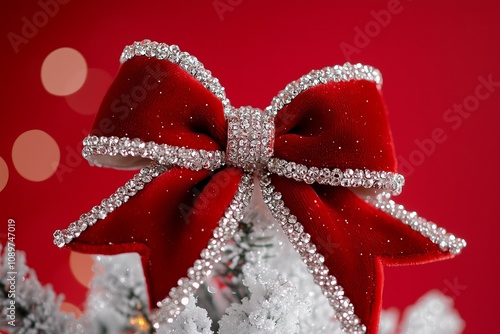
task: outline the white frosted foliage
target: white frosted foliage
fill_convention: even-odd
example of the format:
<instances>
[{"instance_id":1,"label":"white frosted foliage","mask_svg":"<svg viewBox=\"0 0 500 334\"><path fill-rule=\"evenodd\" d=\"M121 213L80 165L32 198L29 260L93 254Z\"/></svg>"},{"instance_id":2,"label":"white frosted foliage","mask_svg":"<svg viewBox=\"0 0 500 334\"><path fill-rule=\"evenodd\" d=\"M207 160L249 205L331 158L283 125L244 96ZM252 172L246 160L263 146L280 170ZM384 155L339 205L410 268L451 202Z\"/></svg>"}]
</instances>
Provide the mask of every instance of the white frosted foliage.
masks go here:
<instances>
[{"instance_id":1,"label":"white frosted foliage","mask_svg":"<svg viewBox=\"0 0 500 334\"><path fill-rule=\"evenodd\" d=\"M432 290L423 296L412 306L408 307L403 315L401 330L401 334L419 334L436 333L457 334L462 333L465 323L453 306L453 299L443 294L437 290Z\"/></svg>"},{"instance_id":2,"label":"white frosted foliage","mask_svg":"<svg viewBox=\"0 0 500 334\"><path fill-rule=\"evenodd\" d=\"M0 245L0 314L1 318L0 325L0 331L3 330L14 333L36 334L41 333L81 333L81 327L75 322L73 313L64 313L59 310L64 298L64 295L56 294L50 284L42 285L38 279L36 272L26 264L26 254L18 249L13 256L12 246L4 248ZM15 256L15 260L11 259Z\"/></svg>"},{"instance_id":3,"label":"white frosted foliage","mask_svg":"<svg viewBox=\"0 0 500 334\"><path fill-rule=\"evenodd\" d=\"M210 328L212 322L208 315L206 310L196 306L196 301L194 297L190 296L189 298L189 302L186 307L174 321L173 323L163 323L156 332L159 334L173 334L177 333L190 334L211 334L213 333Z\"/></svg>"},{"instance_id":4,"label":"white frosted foliage","mask_svg":"<svg viewBox=\"0 0 500 334\"><path fill-rule=\"evenodd\" d=\"M380 317L378 334L394 334L396 333L396 329L398 325L400 314L399 310L395 308L390 308L390 309L382 311Z\"/></svg>"},{"instance_id":5,"label":"white frosted foliage","mask_svg":"<svg viewBox=\"0 0 500 334\"><path fill-rule=\"evenodd\" d=\"M247 286L250 293L250 297L243 299L241 304L234 302L220 322L219 334L240 333L305 333L309 334L322 333L341 333L338 322L334 321L334 313L320 289L313 281L312 277L296 252L272 217L266 206L255 192L245 221L251 221L254 226L254 231L250 237L256 238L265 237L270 238L271 247L254 250L246 254L246 263L243 268L243 284Z\"/></svg>"},{"instance_id":6,"label":"white frosted foliage","mask_svg":"<svg viewBox=\"0 0 500 334\"><path fill-rule=\"evenodd\" d=\"M144 278L139 255L134 253L126 253L113 256L96 256L94 267L95 276L91 282L87 300L85 313L80 322L86 326L90 332L96 333L119 334L130 328L130 319L137 316L148 316L148 300Z\"/></svg>"},{"instance_id":7,"label":"white frosted foliage","mask_svg":"<svg viewBox=\"0 0 500 334\"><path fill-rule=\"evenodd\" d=\"M267 268L247 266L244 269L244 282L249 288L251 294L250 298L244 298L241 304L233 304L229 309L224 317L220 320L220 334L228 334L237 332L253 334L262 333L284 333L300 333L299 315L302 313L310 313L310 304L308 300L300 297L296 287L290 282L283 277L278 275L277 271Z\"/></svg>"}]
</instances>

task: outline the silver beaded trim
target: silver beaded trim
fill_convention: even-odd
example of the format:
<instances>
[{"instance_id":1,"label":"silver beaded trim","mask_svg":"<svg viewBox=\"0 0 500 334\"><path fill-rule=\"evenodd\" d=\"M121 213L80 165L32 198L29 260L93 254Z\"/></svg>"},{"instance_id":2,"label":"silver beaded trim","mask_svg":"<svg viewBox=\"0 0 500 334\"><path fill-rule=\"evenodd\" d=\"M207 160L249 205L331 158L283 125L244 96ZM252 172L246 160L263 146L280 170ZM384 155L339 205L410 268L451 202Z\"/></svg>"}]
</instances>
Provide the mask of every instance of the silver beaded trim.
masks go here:
<instances>
[{"instance_id":1,"label":"silver beaded trim","mask_svg":"<svg viewBox=\"0 0 500 334\"><path fill-rule=\"evenodd\" d=\"M289 209L285 205L280 192L276 192L274 187L271 183L270 179L267 175L263 175L260 179L260 183L262 190L263 199L269 208L274 218L280 223L285 234L313 276L315 282L322 290L335 312L342 329L346 333L350 333L361 334L366 332L366 326L360 323L360 320L354 312L354 307L348 298L344 294L343 288L337 284L337 280L333 275L329 275L329 271L328 267L324 265L324 256L316 252L316 245L311 242L311 237L308 233L304 232L304 226L297 221L297 217L291 214Z\"/></svg>"},{"instance_id":2,"label":"silver beaded trim","mask_svg":"<svg viewBox=\"0 0 500 334\"><path fill-rule=\"evenodd\" d=\"M381 86L383 82L381 72L377 69L371 66L364 65L359 63L354 65L347 62L343 66L337 65L330 67L326 67L321 70L314 70L294 81L290 83L273 98L270 105L266 109L270 116L274 117L283 107L291 102L294 98L307 89L321 84L325 84L331 82L345 82L353 80L365 80L374 82L378 85Z\"/></svg>"},{"instance_id":3,"label":"silver beaded trim","mask_svg":"<svg viewBox=\"0 0 500 334\"><path fill-rule=\"evenodd\" d=\"M212 92L222 103L224 107L226 116L230 111L230 102L225 93L225 89L220 83L218 79L212 76L211 71L205 69L203 64L195 57L186 52L182 52L177 45L169 45L146 39L140 42L135 42L131 45L126 46L121 54L120 61L122 63L137 56L145 56L149 58L155 58L161 60L167 60L178 65L183 69L190 74L206 88Z\"/></svg>"},{"instance_id":4,"label":"silver beaded trim","mask_svg":"<svg viewBox=\"0 0 500 334\"><path fill-rule=\"evenodd\" d=\"M95 158L100 155L115 156L119 155L123 156L140 157L152 160L161 165L174 165L187 168L196 171L203 169L214 171L225 164L225 153L221 151L211 151L191 149L152 142L145 142L137 138L133 139L126 137L119 138L114 136L108 137L87 136L83 141L83 157L87 159L91 164L99 166L101 165Z\"/></svg>"},{"instance_id":5,"label":"silver beaded trim","mask_svg":"<svg viewBox=\"0 0 500 334\"><path fill-rule=\"evenodd\" d=\"M250 107L242 107L234 110L228 120L227 163L242 168L246 171L255 171L266 167L268 161L273 154L274 138L274 123L272 118L264 114L261 110Z\"/></svg>"},{"instance_id":6,"label":"silver beaded trim","mask_svg":"<svg viewBox=\"0 0 500 334\"><path fill-rule=\"evenodd\" d=\"M466 241L450 233L447 233L446 229L439 227L434 223L418 216L416 212L407 211L404 206L396 204L393 200L390 199L390 194L386 193L382 193L374 197L368 197L366 201L382 211L389 214L414 230L421 233L425 237L432 241L435 244L439 246L442 251L448 251L453 254L459 254L466 245Z\"/></svg>"},{"instance_id":7,"label":"silver beaded trim","mask_svg":"<svg viewBox=\"0 0 500 334\"><path fill-rule=\"evenodd\" d=\"M89 227L106 218L107 214L113 211L127 201L138 192L143 189L145 185L167 170L167 166L156 165L144 168L131 179L123 186L119 188L108 198L102 200L101 204L93 207L89 212L82 214L78 220L70 224L67 229L61 230L56 230L53 235L54 237L53 243L59 247L62 247L69 243L75 238L76 238Z\"/></svg>"},{"instance_id":8,"label":"silver beaded trim","mask_svg":"<svg viewBox=\"0 0 500 334\"><path fill-rule=\"evenodd\" d=\"M162 60L167 60L178 65L183 69L190 74L206 88L212 92L223 103L226 119L230 116L233 109L230 105L230 102L225 93L225 89L220 83L218 79L212 76L211 71L205 69L203 64L195 57L186 52L182 52L177 45L170 45L146 39L142 41L137 41L132 44L125 47L120 58L120 62L123 63L137 56L145 56L149 58L154 58ZM338 82L356 80L365 80L374 82L381 87L383 81L380 71L374 67L361 64L351 64L347 62L343 66L337 65L330 67L326 67L320 70L314 70L294 81L290 83L273 98L271 105L266 108L266 112L272 117L276 115L278 111L291 102L297 95L311 87L330 82Z\"/></svg>"},{"instance_id":9,"label":"silver beaded trim","mask_svg":"<svg viewBox=\"0 0 500 334\"><path fill-rule=\"evenodd\" d=\"M238 229L239 223L244 218L244 212L250 201L254 186L252 174L244 174L233 199L229 206L225 211L224 215L219 221L219 225L213 231L213 237L208 242L208 246L200 252L200 259L195 261L193 267L189 268L187 272L187 276L178 280L178 286L171 289L168 297L156 305L160 308L153 317L154 327L158 328L160 322L165 322L171 323L182 311L189 301L189 296L195 292L210 274L214 265L221 260L225 245L231 239Z\"/></svg>"},{"instance_id":10,"label":"silver beaded trim","mask_svg":"<svg viewBox=\"0 0 500 334\"><path fill-rule=\"evenodd\" d=\"M359 187L379 189L383 189L392 192L392 194L397 195L401 193L405 180L403 175L391 172L363 170L359 169L348 169L342 170L338 168L334 169L311 167L277 158L273 158L269 160L267 168L269 172L299 181L303 181L309 184L316 182L320 184L327 184L332 186L353 187Z\"/></svg>"}]
</instances>

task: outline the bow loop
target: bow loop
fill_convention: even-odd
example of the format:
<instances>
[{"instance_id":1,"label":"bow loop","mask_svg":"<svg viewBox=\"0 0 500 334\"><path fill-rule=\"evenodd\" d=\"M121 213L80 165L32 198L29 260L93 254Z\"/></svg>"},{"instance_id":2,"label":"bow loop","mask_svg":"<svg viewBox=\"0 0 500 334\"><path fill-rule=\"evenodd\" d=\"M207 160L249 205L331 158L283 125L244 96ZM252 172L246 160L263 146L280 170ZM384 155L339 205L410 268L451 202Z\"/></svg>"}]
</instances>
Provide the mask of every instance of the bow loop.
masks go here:
<instances>
[{"instance_id":1,"label":"bow loop","mask_svg":"<svg viewBox=\"0 0 500 334\"><path fill-rule=\"evenodd\" d=\"M229 102L222 100L211 91L205 88L200 81L172 62L152 58L136 57L124 63L102 102L90 133L95 136L123 138L131 140L136 138L146 144L150 142L160 146L164 144L175 147L209 151L224 150L226 141L227 125L224 116L224 104ZM146 166L150 162L139 155L129 154L125 157L120 154L109 156L96 151L94 159L95 164L119 168L136 168Z\"/></svg>"},{"instance_id":2,"label":"bow loop","mask_svg":"<svg viewBox=\"0 0 500 334\"><path fill-rule=\"evenodd\" d=\"M137 185L142 179L136 179L134 188L127 189L127 200L118 193L108 199L106 203L126 202L128 206L136 207L131 212L124 205L112 206L112 210L98 209L106 219L101 223L94 225L95 221L78 221L93 226L76 238L71 244L71 248L79 252L111 255L123 252L138 252L143 258L144 269L151 305L154 305L168 295L172 287L177 285L179 278L185 276L188 270L199 257L201 251L207 247L207 242L213 235L213 231L219 224L220 217L224 215L226 209L231 203L234 194L242 177L241 170L226 168L213 175L206 171L194 172L184 168L177 167L158 175L150 176L155 182L138 191ZM211 201L214 191L218 196L218 203ZM140 227L134 224L140 221ZM165 258L169 263L164 263ZM131 191L136 192L133 196ZM169 270L167 275L165 269Z\"/></svg>"},{"instance_id":3,"label":"bow loop","mask_svg":"<svg viewBox=\"0 0 500 334\"><path fill-rule=\"evenodd\" d=\"M385 106L382 97L381 92L376 83L365 80L355 80L346 82L330 82L312 87L301 93L288 104L278 111L275 122L276 126L275 157L313 167L364 169L391 172L396 172L396 161L392 138L388 123Z\"/></svg>"}]
</instances>

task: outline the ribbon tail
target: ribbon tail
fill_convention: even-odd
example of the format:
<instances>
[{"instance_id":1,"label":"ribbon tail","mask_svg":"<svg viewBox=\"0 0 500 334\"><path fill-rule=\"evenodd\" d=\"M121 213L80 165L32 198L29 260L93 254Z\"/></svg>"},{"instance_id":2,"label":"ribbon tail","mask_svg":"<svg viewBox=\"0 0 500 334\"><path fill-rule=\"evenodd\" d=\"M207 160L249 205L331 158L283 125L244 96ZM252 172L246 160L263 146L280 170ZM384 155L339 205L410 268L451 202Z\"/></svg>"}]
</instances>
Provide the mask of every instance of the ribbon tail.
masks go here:
<instances>
[{"instance_id":1,"label":"ribbon tail","mask_svg":"<svg viewBox=\"0 0 500 334\"><path fill-rule=\"evenodd\" d=\"M282 176L273 175L262 179L261 184L263 190L264 200L290 240L313 276L315 281L322 289L334 310L343 330L349 333L377 333L381 308L384 265L401 265L418 264L445 259L454 255L449 252L444 252L437 244L403 224L396 218L367 203L347 188L297 182Z\"/></svg>"},{"instance_id":2,"label":"ribbon tail","mask_svg":"<svg viewBox=\"0 0 500 334\"><path fill-rule=\"evenodd\" d=\"M59 246L64 241L64 245L73 250L86 253L111 255L120 253L135 252L140 253L150 299L150 304L154 307L180 284L179 278L194 275L201 279L210 273L204 265L211 254L211 249L206 249L207 245L214 247L209 242L215 233L222 233L216 228L232 202L241 182L242 171L232 168L224 168L213 174L206 170L194 171L185 168L173 167L145 185L136 177L127 183L144 189L134 188L128 195L135 193L124 203L110 212L103 212L104 205L97 206L88 214L94 222L86 230L65 239L71 228L57 232L55 239ZM147 175L142 170L139 176ZM204 270L198 271L200 264Z\"/></svg>"},{"instance_id":3,"label":"ribbon tail","mask_svg":"<svg viewBox=\"0 0 500 334\"><path fill-rule=\"evenodd\" d=\"M466 246L466 241L446 231L446 229L439 227L434 223L420 216L414 211L407 211L404 206L396 203L392 200L390 194L384 192L372 197L367 197L366 202L370 204L393 217L428 239L440 247L443 252L448 252L454 255L458 255Z\"/></svg>"},{"instance_id":4,"label":"ribbon tail","mask_svg":"<svg viewBox=\"0 0 500 334\"><path fill-rule=\"evenodd\" d=\"M145 185L149 183L161 174L168 171L168 167L163 165L157 165L153 163L149 166L143 168L128 181L124 186L120 187L110 196L102 201L100 205L96 205L87 213L82 214L78 220L70 224L67 229L57 230L53 233L54 239L53 241L55 245L61 248L70 243L90 227L102 220L106 218L108 214L121 206L143 189Z\"/></svg>"},{"instance_id":5,"label":"ribbon tail","mask_svg":"<svg viewBox=\"0 0 500 334\"><path fill-rule=\"evenodd\" d=\"M244 212L250 202L254 186L252 174L246 173L241 176L240 181L235 191L230 190L234 195L218 221L217 226L213 231L213 236L209 239L206 247L200 253L199 258L195 260L193 266L188 269L186 277L179 279L177 286L172 288L167 298L158 303L160 309L153 317L154 327L158 328L160 322L172 322L174 318L180 314L189 301L189 295L193 294L211 273L213 266L221 260L225 245L231 239L238 229L239 223L244 218ZM239 173L239 169L234 171Z\"/></svg>"},{"instance_id":6,"label":"ribbon tail","mask_svg":"<svg viewBox=\"0 0 500 334\"><path fill-rule=\"evenodd\" d=\"M274 218L280 223L284 233L292 244L313 276L315 283L319 285L334 310L342 328L345 332L352 333L366 333L366 327L354 312L354 307L348 298L344 296L344 288L338 284L336 277L329 273L329 268L325 264L325 257L321 253L317 251L317 246L313 241L310 234L306 232L298 217L291 212L290 208L285 205L281 192L276 191L274 185L271 184L271 178L268 176L261 176L260 183L264 200L271 212Z\"/></svg>"}]
</instances>

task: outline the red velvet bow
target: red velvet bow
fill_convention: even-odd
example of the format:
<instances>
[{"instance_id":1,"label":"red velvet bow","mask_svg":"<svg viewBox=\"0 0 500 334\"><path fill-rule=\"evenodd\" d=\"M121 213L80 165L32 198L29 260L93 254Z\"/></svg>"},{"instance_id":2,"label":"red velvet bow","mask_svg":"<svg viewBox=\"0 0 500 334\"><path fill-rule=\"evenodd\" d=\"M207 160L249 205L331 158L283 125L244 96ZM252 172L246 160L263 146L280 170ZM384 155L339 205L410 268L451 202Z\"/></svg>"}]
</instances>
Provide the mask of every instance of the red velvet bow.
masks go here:
<instances>
[{"instance_id":1,"label":"red velvet bow","mask_svg":"<svg viewBox=\"0 0 500 334\"><path fill-rule=\"evenodd\" d=\"M84 253L111 254L137 251L141 256L151 303L162 308L155 318L159 321L172 320L188 301L187 296L198 288L220 257L224 245L235 232L252 192L254 176L259 178L264 200L325 293L345 331L350 333L377 332L381 301L383 274L382 265L414 264L447 258L459 252L466 243L390 201L385 192L367 202L352 191L355 187L373 188L398 193L403 183L402 177L396 173L396 160L381 91L381 74L371 67L347 64L312 72L287 86L265 111L231 107L219 82L193 57L174 46L146 41L125 48L122 58L124 63L102 103L90 136L84 140L84 156L94 164L119 168L144 168L127 184L64 230L55 232L55 243Z\"/></svg>"}]
</instances>

